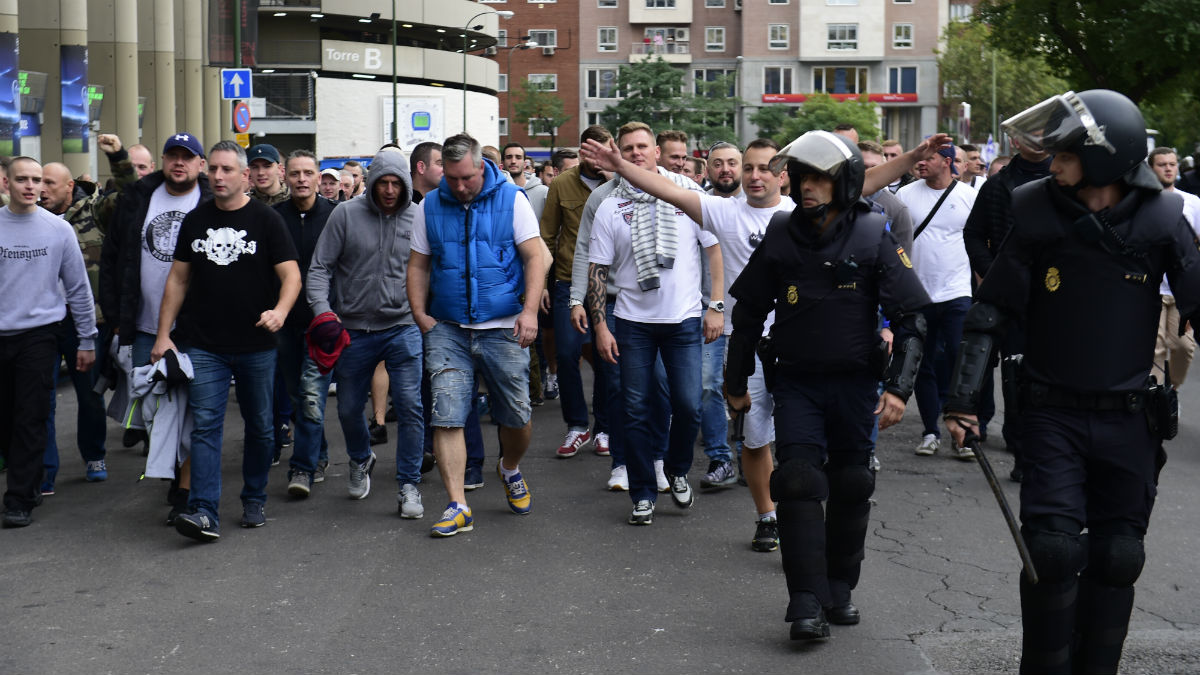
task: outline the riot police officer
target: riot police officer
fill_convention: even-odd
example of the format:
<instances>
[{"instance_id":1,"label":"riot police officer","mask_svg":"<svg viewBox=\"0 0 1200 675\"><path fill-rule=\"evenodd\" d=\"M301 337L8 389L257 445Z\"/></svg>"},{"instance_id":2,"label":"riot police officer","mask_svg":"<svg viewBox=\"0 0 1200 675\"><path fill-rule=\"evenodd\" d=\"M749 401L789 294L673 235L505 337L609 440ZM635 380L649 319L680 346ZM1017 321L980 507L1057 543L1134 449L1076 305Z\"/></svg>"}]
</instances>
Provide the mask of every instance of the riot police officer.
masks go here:
<instances>
[{"instance_id":1,"label":"riot police officer","mask_svg":"<svg viewBox=\"0 0 1200 675\"><path fill-rule=\"evenodd\" d=\"M965 321L964 335L946 408L946 426L960 444L968 430L974 432L980 383L992 348L1002 340L1006 323L1022 320L1027 335L1022 370L1022 531L1039 583L1022 574L1020 589L1023 624L1022 673L1113 673L1117 668L1134 598L1134 584L1144 565L1143 541L1156 492L1157 474L1165 460L1161 441L1173 435L1173 400L1169 388L1148 386L1160 312L1159 285L1165 271L1184 319L1200 320L1200 255L1194 235L1182 217L1182 199L1163 191L1143 161L1147 153L1145 121L1134 103L1115 91L1093 90L1056 96L1004 122L1005 130L1025 145L1055 153L1050 176L1017 188L1013 194L1014 226L981 285Z\"/></svg>"},{"instance_id":2,"label":"riot police officer","mask_svg":"<svg viewBox=\"0 0 1200 675\"><path fill-rule=\"evenodd\" d=\"M856 625L861 617L850 596L859 579L875 474L869 469L875 414L883 429L900 420L912 389L924 339L924 321L918 310L930 302L904 251L885 227L885 218L861 198L865 170L858 147L831 133L813 130L794 141L772 159L773 171L785 162L798 209L772 217L763 239L730 291L736 299L726 372L727 396L733 410L747 410L746 379L753 371L757 347L774 400L778 467L771 476L772 498L778 502L779 539L790 599L786 616L794 640L828 638L829 624ZM889 361L889 344L879 336L877 311L880 304L891 322L895 352ZM760 343L764 321L773 309L777 315L769 336ZM886 392L878 396L879 380L886 381Z\"/></svg>"}]
</instances>

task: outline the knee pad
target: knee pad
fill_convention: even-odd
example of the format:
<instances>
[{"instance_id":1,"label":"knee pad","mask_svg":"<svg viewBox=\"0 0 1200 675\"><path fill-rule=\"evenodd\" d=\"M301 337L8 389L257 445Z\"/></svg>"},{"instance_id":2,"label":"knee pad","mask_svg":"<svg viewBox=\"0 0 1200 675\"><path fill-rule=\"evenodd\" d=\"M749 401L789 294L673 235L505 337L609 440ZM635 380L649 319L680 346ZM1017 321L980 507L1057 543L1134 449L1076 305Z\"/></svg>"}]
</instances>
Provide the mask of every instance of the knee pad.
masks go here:
<instances>
[{"instance_id":1,"label":"knee pad","mask_svg":"<svg viewBox=\"0 0 1200 675\"><path fill-rule=\"evenodd\" d=\"M793 460L782 464L772 473L770 480L771 497L775 502L794 501L822 501L828 498L828 481L823 471L802 460Z\"/></svg>"},{"instance_id":2,"label":"knee pad","mask_svg":"<svg viewBox=\"0 0 1200 675\"><path fill-rule=\"evenodd\" d=\"M1099 535L1093 534L1089 536L1087 577L1107 586L1120 587L1132 586L1139 577L1144 565L1145 557L1143 541L1140 537L1116 535Z\"/></svg>"},{"instance_id":3,"label":"knee pad","mask_svg":"<svg viewBox=\"0 0 1200 675\"><path fill-rule=\"evenodd\" d=\"M1031 559L1041 580L1048 583L1057 583L1071 580L1084 568L1086 560L1086 538L1082 535L1065 533L1060 531L1044 530L1023 526L1022 531Z\"/></svg>"},{"instance_id":4,"label":"knee pad","mask_svg":"<svg viewBox=\"0 0 1200 675\"><path fill-rule=\"evenodd\" d=\"M852 465L844 465L827 468L829 487L831 501L848 504L857 504L865 502L872 496L875 488L875 473L866 466Z\"/></svg>"}]
</instances>

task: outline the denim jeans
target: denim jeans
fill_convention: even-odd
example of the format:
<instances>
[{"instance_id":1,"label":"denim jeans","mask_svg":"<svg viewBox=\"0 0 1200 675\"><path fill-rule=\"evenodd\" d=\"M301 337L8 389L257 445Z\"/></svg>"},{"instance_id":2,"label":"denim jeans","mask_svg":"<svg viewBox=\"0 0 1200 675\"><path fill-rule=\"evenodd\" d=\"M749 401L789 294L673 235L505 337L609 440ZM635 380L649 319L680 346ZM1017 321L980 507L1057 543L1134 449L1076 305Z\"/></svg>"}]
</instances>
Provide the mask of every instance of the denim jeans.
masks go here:
<instances>
[{"instance_id":1,"label":"denim jeans","mask_svg":"<svg viewBox=\"0 0 1200 675\"><path fill-rule=\"evenodd\" d=\"M949 393L949 373L938 370L939 348L949 369L953 367L961 339L963 322L971 303L971 297L962 297L943 302L930 304L920 311L927 321L927 334L925 339L923 356L916 381L915 392L921 419L924 427L923 434L932 434L940 438L941 412Z\"/></svg>"},{"instance_id":2,"label":"denim jeans","mask_svg":"<svg viewBox=\"0 0 1200 675\"><path fill-rule=\"evenodd\" d=\"M432 423L435 427L450 428L464 427L470 409L474 407L475 373L482 375L488 389L492 420L501 426L515 429L524 427L532 418L528 388L529 366L528 348L521 348L511 328L468 329L452 323L439 321L425 335L426 369L430 377Z\"/></svg>"},{"instance_id":3,"label":"denim jeans","mask_svg":"<svg viewBox=\"0 0 1200 675\"><path fill-rule=\"evenodd\" d=\"M624 388L628 431L627 435L626 458L630 483L630 496L633 501L647 500L654 501L657 495L656 481L653 463L655 456L652 407L655 385L655 359L660 356L666 371L671 407L670 431L664 466L667 475L680 476L688 474L693 460L693 448L700 426L701 372L696 366L701 357L702 336L700 318L696 317L674 324L652 324L616 319L616 338L620 352L621 377Z\"/></svg>"},{"instance_id":4,"label":"denim jeans","mask_svg":"<svg viewBox=\"0 0 1200 675\"><path fill-rule=\"evenodd\" d=\"M93 390L98 372L102 369L112 335L105 327L101 327L95 350L96 362L88 372L80 372L75 369L76 355L79 344L74 321L69 314L55 326L58 356L52 368L52 381L57 384L60 361L65 360L77 399L77 441L80 454L84 462L105 460L106 414L103 396ZM47 441L43 459L44 471L43 482L53 486L60 463L58 445L56 441L56 419L57 385L50 392L50 413L47 425Z\"/></svg>"},{"instance_id":5,"label":"denim jeans","mask_svg":"<svg viewBox=\"0 0 1200 675\"><path fill-rule=\"evenodd\" d=\"M325 412L329 385L332 378L332 372L321 374L316 364L307 353L303 330L286 327L280 331L277 370L284 380L287 394L295 411L294 445L289 465L291 471L315 472L320 453L327 454L328 445L324 433Z\"/></svg>"},{"instance_id":6,"label":"denim jeans","mask_svg":"<svg viewBox=\"0 0 1200 675\"><path fill-rule=\"evenodd\" d=\"M272 461L274 437L272 426L273 397L276 357L276 350L245 353L217 353L187 346L183 350L191 360L195 376L189 385L189 405L193 413L194 427L191 437L191 488L188 506L219 521L218 510L221 492L221 463L223 431L231 378L235 378L237 401L245 425L242 468L243 484L241 499L243 503L265 503L269 469Z\"/></svg>"},{"instance_id":7,"label":"denim jeans","mask_svg":"<svg viewBox=\"0 0 1200 675\"><path fill-rule=\"evenodd\" d=\"M588 413L580 370L582 345L592 341L590 329L587 334L579 333L571 323L569 306L570 282L555 281L553 288L553 315L556 346L561 408L564 421L570 430L586 430L588 426ZM596 419L596 432L607 432L609 428L603 397L604 391L604 376L598 367L594 372L593 393L593 408Z\"/></svg>"},{"instance_id":8,"label":"denim jeans","mask_svg":"<svg viewBox=\"0 0 1200 675\"><path fill-rule=\"evenodd\" d=\"M726 415L726 406L723 393L723 371L727 336L722 335L712 342L702 345L702 387L701 412L701 433L706 454L710 460L731 461L731 454L728 439L728 423Z\"/></svg>"},{"instance_id":9,"label":"denim jeans","mask_svg":"<svg viewBox=\"0 0 1200 675\"><path fill-rule=\"evenodd\" d=\"M603 377L603 406L608 412L607 422L610 441L611 468L626 465L627 428L625 393L622 388L620 361L616 364L611 364L597 355L595 359L598 380ZM671 417L666 372L660 356L655 362L654 386L651 403L651 444L655 451L653 459L661 459L667 448ZM606 306L606 323L611 333L616 336L616 319L613 313L615 303L610 300ZM599 430L599 414L597 414L597 426Z\"/></svg>"},{"instance_id":10,"label":"denim jeans","mask_svg":"<svg viewBox=\"0 0 1200 675\"><path fill-rule=\"evenodd\" d=\"M464 436L466 447L466 467L482 467L485 459L485 450L482 437L480 418L477 405L471 405L464 425ZM424 373L422 379L422 391L423 417L425 426L424 451L433 454L433 432L431 403L432 399L428 373ZM477 387L472 393L472 401L476 400L478 396Z\"/></svg>"},{"instance_id":11,"label":"denim jeans","mask_svg":"<svg viewBox=\"0 0 1200 675\"><path fill-rule=\"evenodd\" d=\"M351 342L342 353L335 367L338 381L338 413L350 458L357 463L365 462L370 455L368 424L364 411L373 374L378 363L383 361L389 377L391 398L396 412L398 429L396 443L396 479L399 484L419 484L421 479L420 467L423 455L424 424L421 401L422 339L419 329L414 325L402 325L375 332L349 330Z\"/></svg>"}]
</instances>

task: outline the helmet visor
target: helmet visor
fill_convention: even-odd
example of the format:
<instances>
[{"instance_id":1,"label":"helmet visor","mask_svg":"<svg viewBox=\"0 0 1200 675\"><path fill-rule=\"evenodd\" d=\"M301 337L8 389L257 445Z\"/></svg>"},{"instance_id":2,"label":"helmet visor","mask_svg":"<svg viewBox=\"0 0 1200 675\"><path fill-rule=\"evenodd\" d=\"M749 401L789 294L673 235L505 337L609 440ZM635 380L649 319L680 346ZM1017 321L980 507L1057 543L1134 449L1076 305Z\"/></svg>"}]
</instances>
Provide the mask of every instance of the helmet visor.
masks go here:
<instances>
[{"instance_id":1,"label":"helmet visor","mask_svg":"<svg viewBox=\"0 0 1200 675\"><path fill-rule=\"evenodd\" d=\"M1073 91L1052 97L1002 122L1002 129L1025 145L1036 151L1056 152L1069 150L1082 140L1082 145L1103 147L1114 155L1117 149L1106 139L1104 132L1086 106Z\"/></svg>"},{"instance_id":2,"label":"helmet visor","mask_svg":"<svg viewBox=\"0 0 1200 675\"><path fill-rule=\"evenodd\" d=\"M810 131L796 139L785 147L770 161L769 169L777 174L784 169L788 161L797 161L831 177L837 176L842 164L853 157L853 153L839 137L827 131Z\"/></svg>"}]
</instances>

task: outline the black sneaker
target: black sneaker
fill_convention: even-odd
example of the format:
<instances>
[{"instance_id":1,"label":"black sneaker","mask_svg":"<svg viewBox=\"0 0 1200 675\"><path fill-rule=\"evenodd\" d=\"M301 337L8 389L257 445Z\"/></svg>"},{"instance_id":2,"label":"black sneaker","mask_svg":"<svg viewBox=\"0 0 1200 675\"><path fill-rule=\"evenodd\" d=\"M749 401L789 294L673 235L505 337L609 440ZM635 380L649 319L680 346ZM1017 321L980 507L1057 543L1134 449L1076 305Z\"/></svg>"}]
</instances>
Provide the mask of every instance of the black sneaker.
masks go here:
<instances>
[{"instance_id":1,"label":"black sneaker","mask_svg":"<svg viewBox=\"0 0 1200 675\"><path fill-rule=\"evenodd\" d=\"M255 528L264 526L266 522L263 503L253 502L246 502L243 508L243 516L240 523L243 528Z\"/></svg>"},{"instance_id":2,"label":"black sneaker","mask_svg":"<svg viewBox=\"0 0 1200 675\"><path fill-rule=\"evenodd\" d=\"M632 525L644 526L653 524L654 502L647 500L641 500L636 503L632 512L627 522Z\"/></svg>"},{"instance_id":3,"label":"black sneaker","mask_svg":"<svg viewBox=\"0 0 1200 675\"><path fill-rule=\"evenodd\" d=\"M397 421L397 415L395 410L394 405L390 405L385 413L385 423L391 423Z\"/></svg>"},{"instance_id":4,"label":"black sneaker","mask_svg":"<svg viewBox=\"0 0 1200 675\"><path fill-rule=\"evenodd\" d=\"M760 552L771 552L777 550L779 543L779 537L777 520L774 518L762 518L757 521L756 530L752 543L753 550Z\"/></svg>"},{"instance_id":5,"label":"black sneaker","mask_svg":"<svg viewBox=\"0 0 1200 675\"><path fill-rule=\"evenodd\" d=\"M219 527L210 517L202 513L182 513L175 519L174 526L179 533L190 538L203 542L213 542L220 538Z\"/></svg>"},{"instance_id":6,"label":"black sneaker","mask_svg":"<svg viewBox=\"0 0 1200 675\"><path fill-rule=\"evenodd\" d=\"M465 469L464 484L464 490L471 491L483 487L485 483L484 481L482 467L477 465L468 464Z\"/></svg>"},{"instance_id":7,"label":"black sneaker","mask_svg":"<svg viewBox=\"0 0 1200 675\"><path fill-rule=\"evenodd\" d=\"M5 528L19 528L29 526L32 522L31 511L16 509L8 509L3 513L2 526Z\"/></svg>"},{"instance_id":8,"label":"black sneaker","mask_svg":"<svg viewBox=\"0 0 1200 675\"><path fill-rule=\"evenodd\" d=\"M386 444L388 441L388 436L386 427L371 420L369 427L369 445L377 445Z\"/></svg>"},{"instance_id":9,"label":"black sneaker","mask_svg":"<svg viewBox=\"0 0 1200 675\"><path fill-rule=\"evenodd\" d=\"M737 483L737 473L731 461L715 460L710 462L707 473L702 477L700 483L701 487L706 489L731 487Z\"/></svg>"}]
</instances>

